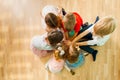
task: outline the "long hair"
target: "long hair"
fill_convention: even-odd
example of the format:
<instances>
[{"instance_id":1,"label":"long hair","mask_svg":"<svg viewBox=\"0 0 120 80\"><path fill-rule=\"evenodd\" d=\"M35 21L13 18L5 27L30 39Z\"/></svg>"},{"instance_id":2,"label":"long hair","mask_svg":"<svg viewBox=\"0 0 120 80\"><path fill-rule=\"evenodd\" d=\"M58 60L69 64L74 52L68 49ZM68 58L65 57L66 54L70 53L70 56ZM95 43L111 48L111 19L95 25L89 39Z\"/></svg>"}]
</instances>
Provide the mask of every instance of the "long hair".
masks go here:
<instances>
[{"instance_id":1,"label":"long hair","mask_svg":"<svg viewBox=\"0 0 120 80\"><path fill-rule=\"evenodd\" d=\"M59 23L58 17L54 14L52 13L48 13L45 17L45 21L48 27L49 26L51 28L57 28Z\"/></svg>"},{"instance_id":2,"label":"long hair","mask_svg":"<svg viewBox=\"0 0 120 80\"><path fill-rule=\"evenodd\" d=\"M109 16L105 17L99 21L94 25L94 30L95 34L102 36L107 35L111 33L115 30L116 26L116 21L113 17Z\"/></svg>"}]
</instances>

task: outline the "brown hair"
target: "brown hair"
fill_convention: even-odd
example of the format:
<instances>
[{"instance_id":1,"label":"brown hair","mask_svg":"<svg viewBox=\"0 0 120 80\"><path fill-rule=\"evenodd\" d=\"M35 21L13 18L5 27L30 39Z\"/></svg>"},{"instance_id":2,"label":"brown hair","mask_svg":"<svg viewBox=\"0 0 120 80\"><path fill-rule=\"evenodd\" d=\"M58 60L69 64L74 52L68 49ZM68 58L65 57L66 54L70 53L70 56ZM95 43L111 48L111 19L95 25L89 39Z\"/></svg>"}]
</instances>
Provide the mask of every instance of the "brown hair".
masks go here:
<instances>
[{"instance_id":1,"label":"brown hair","mask_svg":"<svg viewBox=\"0 0 120 80\"><path fill-rule=\"evenodd\" d=\"M115 30L116 26L116 22L114 18L110 16L106 16L108 17L105 17L99 21L94 25L94 30L95 34L102 36L107 35L111 33Z\"/></svg>"},{"instance_id":2,"label":"brown hair","mask_svg":"<svg viewBox=\"0 0 120 80\"><path fill-rule=\"evenodd\" d=\"M59 44L57 44L56 49L54 52L54 57L55 55L56 60L59 59L66 59L68 54L68 50L69 46L64 43L64 41L63 41ZM60 55L60 52L58 48L61 47L62 49L65 53L62 55Z\"/></svg>"},{"instance_id":3,"label":"brown hair","mask_svg":"<svg viewBox=\"0 0 120 80\"><path fill-rule=\"evenodd\" d=\"M74 46L74 54L72 55L69 54L67 57L67 60L71 63L73 63L77 61L79 56L79 52Z\"/></svg>"},{"instance_id":4,"label":"brown hair","mask_svg":"<svg viewBox=\"0 0 120 80\"><path fill-rule=\"evenodd\" d=\"M79 56L79 52L80 54L79 50L76 49L78 48L73 47L74 53L73 55L70 55L69 50L69 46L67 45L63 42L61 42L61 46L65 53L64 55L60 56L58 54L55 54L59 56L56 56L56 58L60 59L61 58L67 60L71 63L73 63L77 61Z\"/></svg>"},{"instance_id":5,"label":"brown hair","mask_svg":"<svg viewBox=\"0 0 120 80\"><path fill-rule=\"evenodd\" d=\"M58 43L62 41L63 37L63 33L61 31L55 30L48 33L48 39L51 45L54 46Z\"/></svg>"},{"instance_id":6,"label":"brown hair","mask_svg":"<svg viewBox=\"0 0 120 80\"><path fill-rule=\"evenodd\" d=\"M68 20L64 22L64 26L66 30L70 31L73 30L76 22L76 19L73 13L69 13L65 15L65 19Z\"/></svg>"},{"instance_id":7,"label":"brown hair","mask_svg":"<svg viewBox=\"0 0 120 80\"><path fill-rule=\"evenodd\" d=\"M58 21L59 21L57 16L56 15L52 13L48 13L45 17L45 21L47 25L51 28L57 28L58 26Z\"/></svg>"}]
</instances>

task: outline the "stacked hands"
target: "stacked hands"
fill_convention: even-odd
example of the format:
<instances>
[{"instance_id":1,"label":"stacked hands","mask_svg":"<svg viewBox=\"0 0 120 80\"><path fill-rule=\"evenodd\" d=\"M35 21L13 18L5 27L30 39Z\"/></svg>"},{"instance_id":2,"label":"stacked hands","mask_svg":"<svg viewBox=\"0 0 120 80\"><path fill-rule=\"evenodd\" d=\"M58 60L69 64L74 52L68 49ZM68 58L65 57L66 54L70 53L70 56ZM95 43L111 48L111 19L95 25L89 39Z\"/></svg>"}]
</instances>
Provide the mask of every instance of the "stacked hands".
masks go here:
<instances>
[{"instance_id":1,"label":"stacked hands","mask_svg":"<svg viewBox=\"0 0 120 80\"><path fill-rule=\"evenodd\" d=\"M64 41L65 45L69 46L69 53L70 55L74 55L74 49L73 51L74 46L77 50L80 50L79 46L80 46L78 42L72 43L72 41L68 40L66 40Z\"/></svg>"},{"instance_id":2,"label":"stacked hands","mask_svg":"<svg viewBox=\"0 0 120 80\"><path fill-rule=\"evenodd\" d=\"M82 65L83 65L84 61L85 61L83 53L81 53L81 50L83 50L92 55L93 59L93 61L96 61L96 56L98 52L98 50L96 50L93 48L90 47L93 46L101 46L105 44L109 39L111 34L115 29L116 27L116 23L115 18L114 18L111 16L107 16L100 19L99 20L99 16L97 16L95 21L93 22L95 23L89 24L87 21L84 25L83 22L83 20L81 16L76 12L66 12L64 8L51 5L48 5L43 8L41 14L40 12L41 17L41 21L43 29L47 30L46 31L44 34L35 36L32 38L30 46L31 46L31 49L35 55L39 56L41 58L47 56L48 56L49 52L53 52L51 57L48 61L45 66L46 69L53 73L55 73L60 72L63 68L64 67L70 72L74 75L76 73L72 70L74 69Z\"/></svg>"}]
</instances>

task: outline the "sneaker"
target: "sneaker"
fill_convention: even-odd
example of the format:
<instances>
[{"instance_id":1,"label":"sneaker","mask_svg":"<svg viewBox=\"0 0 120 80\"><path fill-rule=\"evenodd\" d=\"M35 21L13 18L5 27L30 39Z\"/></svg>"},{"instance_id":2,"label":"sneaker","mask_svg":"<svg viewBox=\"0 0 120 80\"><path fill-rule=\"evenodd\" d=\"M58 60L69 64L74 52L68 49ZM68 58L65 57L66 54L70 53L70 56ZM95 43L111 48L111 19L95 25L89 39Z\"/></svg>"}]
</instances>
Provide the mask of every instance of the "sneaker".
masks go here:
<instances>
[{"instance_id":1,"label":"sneaker","mask_svg":"<svg viewBox=\"0 0 120 80\"><path fill-rule=\"evenodd\" d=\"M93 23L95 23L99 20L99 16L97 16L95 22Z\"/></svg>"},{"instance_id":2,"label":"sneaker","mask_svg":"<svg viewBox=\"0 0 120 80\"><path fill-rule=\"evenodd\" d=\"M90 23L86 22L82 25L83 28L88 26L89 24Z\"/></svg>"},{"instance_id":3,"label":"sneaker","mask_svg":"<svg viewBox=\"0 0 120 80\"><path fill-rule=\"evenodd\" d=\"M70 73L73 75L75 75L75 72L72 70L70 70Z\"/></svg>"},{"instance_id":4,"label":"sneaker","mask_svg":"<svg viewBox=\"0 0 120 80\"><path fill-rule=\"evenodd\" d=\"M96 60L96 56L98 52L96 49L92 54L93 60L94 62Z\"/></svg>"}]
</instances>

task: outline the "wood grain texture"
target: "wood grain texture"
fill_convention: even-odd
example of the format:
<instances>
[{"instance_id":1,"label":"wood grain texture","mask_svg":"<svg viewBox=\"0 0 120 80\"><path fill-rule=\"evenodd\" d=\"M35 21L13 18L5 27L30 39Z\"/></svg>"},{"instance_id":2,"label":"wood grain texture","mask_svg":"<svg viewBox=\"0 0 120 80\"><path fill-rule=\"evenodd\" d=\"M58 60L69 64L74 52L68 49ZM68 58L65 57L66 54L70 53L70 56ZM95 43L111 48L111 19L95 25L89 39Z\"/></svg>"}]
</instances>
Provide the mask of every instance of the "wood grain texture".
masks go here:
<instances>
[{"instance_id":1,"label":"wood grain texture","mask_svg":"<svg viewBox=\"0 0 120 80\"><path fill-rule=\"evenodd\" d=\"M120 78L120 42L119 44L120 37L119 35L120 31L120 10L119 12L120 4L120 0L0 0L0 80L119 80ZM63 7L68 11L75 11L79 13L82 17L85 23L86 21L90 22L94 22L95 19L98 14L100 18L107 15L111 15L115 17L118 23L117 25L118 25L116 29L111 36L110 40L103 46L95 48L99 50L99 52L97 56L97 59L94 63L92 60L92 56L90 55L85 58L85 64L81 67L75 69L76 74L73 76L65 69L61 72L57 74L53 74L45 70L44 66L45 62L50 58L48 57L41 59L33 54L30 49L29 47L31 38L35 35L39 35L44 33L45 31L42 29L40 19L40 12L43 7L49 4L50 4L58 6L58 5Z\"/></svg>"}]
</instances>

